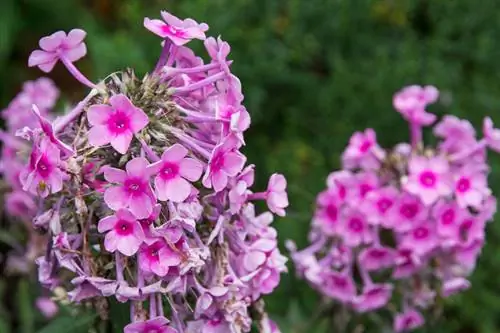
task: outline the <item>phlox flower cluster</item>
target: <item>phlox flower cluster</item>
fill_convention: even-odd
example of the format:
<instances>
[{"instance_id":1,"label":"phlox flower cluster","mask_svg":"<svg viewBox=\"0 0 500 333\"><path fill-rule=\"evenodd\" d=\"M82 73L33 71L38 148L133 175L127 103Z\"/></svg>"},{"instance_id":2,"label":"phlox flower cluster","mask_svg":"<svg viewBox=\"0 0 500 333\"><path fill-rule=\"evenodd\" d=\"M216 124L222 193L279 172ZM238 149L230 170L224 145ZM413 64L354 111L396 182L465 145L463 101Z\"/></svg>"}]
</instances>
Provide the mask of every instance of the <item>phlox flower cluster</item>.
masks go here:
<instances>
[{"instance_id":1,"label":"phlox flower cluster","mask_svg":"<svg viewBox=\"0 0 500 333\"><path fill-rule=\"evenodd\" d=\"M144 27L161 38L161 55L154 69L140 80L131 69L111 74L98 83L93 83L78 70L74 63L86 54L85 31L76 29L66 33L60 31L40 40L40 49L31 54L29 64L49 73L59 61L82 83L91 89L89 94L70 111L53 120L47 117L44 107L37 101L31 101L31 123L17 132L16 142L23 137L30 145L26 163L18 168L21 193L33 201L35 226L51 237L45 254L37 259L39 282L52 290L64 288L68 302L94 304L102 319L108 319L108 297L130 304L130 323L124 329L125 333L141 332L218 333L249 332L253 325L262 332L278 332L278 327L267 317L261 297L272 292L280 282L280 274L286 270L286 258L278 251L276 230L271 226L274 214L284 216L288 201L285 178L279 174L271 175L266 190L253 192L254 169L241 150L245 144L244 133L250 126L250 116L244 106L240 80L230 71L229 44L220 38L206 37L207 25L190 19L182 20L162 11L162 20L145 18ZM206 63L186 45L193 39L202 40L209 57ZM256 212L255 201L264 201L270 211Z\"/></svg>"},{"instance_id":2,"label":"phlox flower cluster","mask_svg":"<svg viewBox=\"0 0 500 333\"><path fill-rule=\"evenodd\" d=\"M377 143L375 130L367 129L352 136L342 156L343 169L330 174L327 179L327 188L318 195L310 236L310 246L299 251L291 241L288 245L299 275L328 299L332 299L357 313L365 313L384 309L393 313L395 332L409 331L424 324L424 310L434 304L438 298L445 298L471 287L467 277L472 273L484 243L487 222L491 221L496 210L496 201L488 187L487 148L500 153L500 130L494 128L490 118L484 119L483 138L478 140L473 126L467 121L451 115L444 116L432 129L438 143L435 147L425 146L422 140L422 128L436 123L436 116L426 111L427 106L438 99L438 91L434 87L409 86L394 95L394 108L409 122L412 143L401 143L392 149L384 149Z\"/></svg>"},{"instance_id":3,"label":"phlox flower cluster","mask_svg":"<svg viewBox=\"0 0 500 333\"><path fill-rule=\"evenodd\" d=\"M38 122L37 117L32 111L32 104L38 105L40 114L49 117L59 95L59 91L51 80L47 78L40 78L34 81L28 81L23 84L22 89L10 103L7 108L2 111L1 115L5 123L5 130L0 131L0 138L2 145L0 152L0 172L2 176L0 183L0 193L5 214L8 218L3 221L2 229L9 238L8 243L11 249L5 258L5 273L10 276L18 276L31 277L35 267L35 260L45 252L48 236L39 234L32 226L32 222L38 211L36 198L31 194L24 191L19 178L29 157L31 146L22 139L16 136L17 131L21 130L24 126L35 126ZM42 314L49 318L54 316L58 311L58 307L49 297L41 296L36 300L35 304Z\"/></svg>"}]
</instances>

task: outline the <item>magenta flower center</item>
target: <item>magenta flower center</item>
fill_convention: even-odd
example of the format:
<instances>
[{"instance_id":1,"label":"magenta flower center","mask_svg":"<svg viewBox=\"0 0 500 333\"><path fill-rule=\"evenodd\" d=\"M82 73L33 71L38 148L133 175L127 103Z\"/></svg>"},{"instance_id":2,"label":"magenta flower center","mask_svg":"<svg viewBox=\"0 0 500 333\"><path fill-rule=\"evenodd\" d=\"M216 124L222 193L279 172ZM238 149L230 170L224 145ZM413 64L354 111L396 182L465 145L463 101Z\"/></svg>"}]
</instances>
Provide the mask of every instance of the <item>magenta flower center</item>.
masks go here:
<instances>
[{"instance_id":1,"label":"magenta flower center","mask_svg":"<svg viewBox=\"0 0 500 333\"><path fill-rule=\"evenodd\" d=\"M429 231L428 229L424 227L419 227L421 228L417 228L414 232L414 237L417 239L421 240L427 238L429 235Z\"/></svg>"},{"instance_id":2,"label":"magenta flower center","mask_svg":"<svg viewBox=\"0 0 500 333\"><path fill-rule=\"evenodd\" d=\"M345 186L341 185L340 185L338 189L338 194L341 199L344 199L346 197L347 191Z\"/></svg>"},{"instance_id":3,"label":"magenta flower center","mask_svg":"<svg viewBox=\"0 0 500 333\"><path fill-rule=\"evenodd\" d=\"M407 328L411 328L411 326L412 326L414 322L414 318L410 316L409 316L404 319L404 327Z\"/></svg>"},{"instance_id":4,"label":"magenta flower center","mask_svg":"<svg viewBox=\"0 0 500 333\"><path fill-rule=\"evenodd\" d=\"M185 33L183 30L179 29L176 28L170 25L166 24L167 25L162 26L162 31L166 34L168 34L173 35L180 38L184 38L186 34Z\"/></svg>"},{"instance_id":5,"label":"magenta flower center","mask_svg":"<svg viewBox=\"0 0 500 333\"><path fill-rule=\"evenodd\" d=\"M360 152L365 153L371 148L372 144L372 142L368 140L364 140L362 144L361 144L359 148Z\"/></svg>"},{"instance_id":6,"label":"magenta flower center","mask_svg":"<svg viewBox=\"0 0 500 333\"><path fill-rule=\"evenodd\" d=\"M466 192L470 189L471 185L470 180L466 178L461 178L458 182L456 186L457 191L460 192Z\"/></svg>"},{"instance_id":7,"label":"magenta flower center","mask_svg":"<svg viewBox=\"0 0 500 333\"><path fill-rule=\"evenodd\" d=\"M163 331L155 325L148 325L148 326L144 328L144 333L160 333Z\"/></svg>"},{"instance_id":8,"label":"magenta flower center","mask_svg":"<svg viewBox=\"0 0 500 333\"><path fill-rule=\"evenodd\" d=\"M127 236L133 233L133 225L131 222L123 220L119 220L115 225L115 230L118 235L123 236Z\"/></svg>"},{"instance_id":9,"label":"magenta flower center","mask_svg":"<svg viewBox=\"0 0 500 333\"><path fill-rule=\"evenodd\" d=\"M154 261L158 261L159 259L159 251L161 250L162 246L162 244L158 242L153 244L147 248L146 254L149 260Z\"/></svg>"},{"instance_id":10,"label":"magenta flower center","mask_svg":"<svg viewBox=\"0 0 500 333\"><path fill-rule=\"evenodd\" d=\"M131 178L132 179L127 179L124 184L125 190L129 195L136 196L143 194L144 190L144 185L141 179L137 179Z\"/></svg>"},{"instance_id":11,"label":"magenta flower center","mask_svg":"<svg viewBox=\"0 0 500 333\"><path fill-rule=\"evenodd\" d=\"M371 185L367 184L361 184L360 187L360 195L361 197L365 197L367 193L373 189L373 187Z\"/></svg>"},{"instance_id":12,"label":"magenta flower center","mask_svg":"<svg viewBox=\"0 0 500 333\"><path fill-rule=\"evenodd\" d=\"M425 187L426 187L430 188L435 186L437 181L437 178L435 173L431 171L425 171L420 174L420 183Z\"/></svg>"},{"instance_id":13,"label":"magenta flower center","mask_svg":"<svg viewBox=\"0 0 500 333\"><path fill-rule=\"evenodd\" d=\"M170 180L171 179L176 178L179 173L179 168L177 164L166 162L163 166L160 172L161 177L166 180Z\"/></svg>"},{"instance_id":14,"label":"magenta flower center","mask_svg":"<svg viewBox=\"0 0 500 333\"><path fill-rule=\"evenodd\" d=\"M122 134L130 129L130 118L123 112L119 110L118 110L110 116L107 123L108 128L110 132L116 135Z\"/></svg>"},{"instance_id":15,"label":"magenta flower center","mask_svg":"<svg viewBox=\"0 0 500 333\"><path fill-rule=\"evenodd\" d=\"M347 283L348 284L346 279L341 277L333 277L332 279L333 285L337 287L342 289L347 287Z\"/></svg>"},{"instance_id":16,"label":"magenta flower center","mask_svg":"<svg viewBox=\"0 0 500 333\"><path fill-rule=\"evenodd\" d=\"M328 205L326 209L326 213L330 221L336 221L338 216L338 209L335 205L331 204L332 205Z\"/></svg>"},{"instance_id":17,"label":"magenta flower center","mask_svg":"<svg viewBox=\"0 0 500 333\"><path fill-rule=\"evenodd\" d=\"M444 225L448 225L453 223L455 218L455 211L452 209L447 209L443 214L441 218L441 220Z\"/></svg>"},{"instance_id":18,"label":"magenta flower center","mask_svg":"<svg viewBox=\"0 0 500 333\"><path fill-rule=\"evenodd\" d=\"M354 217L355 218L351 218L349 222L349 227L352 231L357 232L361 232L363 229L363 222L360 218Z\"/></svg>"},{"instance_id":19,"label":"magenta flower center","mask_svg":"<svg viewBox=\"0 0 500 333\"><path fill-rule=\"evenodd\" d=\"M370 252L370 256L376 259L381 259L385 257L387 253L387 251L379 249L372 249Z\"/></svg>"},{"instance_id":20,"label":"magenta flower center","mask_svg":"<svg viewBox=\"0 0 500 333\"><path fill-rule=\"evenodd\" d=\"M377 202L377 206L380 213L384 213L392 206L393 202L393 201L387 198L382 198Z\"/></svg>"},{"instance_id":21,"label":"magenta flower center","mask_svg":"<svg viewBox=\"0 0 500 333\"><path fill-rule=\"evenodd\" d=\"M224 155L222 152L218 152L214 157L211 162L210 165L211 169L215 172L219 172L223 167L224 163Z\"/></svg>"},{"instance_id":22,"label":"magenta flower center","mask_svg":"<svg viewBox=\"0 0 500 333\"><path fill-rule=\"evenodd\" d=\"M401 214L408 219L413 219L416 215L418 212L418 208L417 204L413 203L409 204L405 204L401 206L400 211Z\"/></svg>"},{"instance_id":23,"label":"magenta flower center","mask_svg":"<svg viewBox=\"0 0 500 333\"><path fill-rule=\"evenodd\" d=\"M50 174L52 170L52 166L48 159L45 155L42 155L37 164L36 165L36 169L38 173L41 177L47 179Z\"/></svg>"}]
</instances>

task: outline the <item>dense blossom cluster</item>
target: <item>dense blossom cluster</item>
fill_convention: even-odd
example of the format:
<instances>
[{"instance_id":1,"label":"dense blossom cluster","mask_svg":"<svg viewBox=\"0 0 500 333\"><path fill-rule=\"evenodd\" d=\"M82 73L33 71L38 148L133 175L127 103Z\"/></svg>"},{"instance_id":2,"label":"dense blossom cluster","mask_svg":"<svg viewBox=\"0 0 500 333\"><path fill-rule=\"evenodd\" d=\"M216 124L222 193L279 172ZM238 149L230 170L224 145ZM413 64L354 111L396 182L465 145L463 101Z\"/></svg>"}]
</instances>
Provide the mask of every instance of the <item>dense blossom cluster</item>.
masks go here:
<instances>
[{"instance_id":1,"label":"dense blossom cluster","mask_svg":"<svg viewBox=\"0 0 500 333\"><path fill-rule=\"evenodd\" d=\"M19 182L17 193L29 199L34 225L51 236L46 253L37 259L40 283L51 289L66 288L69 301L93 303L103 319L107 317L107 297L115 297L120 302L129 302L131 323L125 327L125 332L163 332L210 333L249 332L253 323L261 332L278 332L278 327L266 316L260 296L273 292L286 268L286 258L278 251L276 230L271 226L273 213L283 217L288 203L285 178L279 174L272 175L264 192L254 192L250 189L254 182L254 165L247 165L245 156L240 150L245 143L243 135L250 125L250 115L242 104L243 96L239 79L230 70L229 45L220 38L205 37L208 26L190 19L182 20L162 11L162 20L144 19L144 27L162 38L162 52L155 69L141 80L130 70L111 74L96 85L87 79L73 64L86 54L85 31L57 32L40 40L40 49L31 54L29 64L49 73L59 60L81 82L91 88L90 94L70 111L53 121L47 117L48 100L29 99L28 122L20 121L24 126L15 137L5 137L4 144L12 139L12 154L16 153L21 137L30 142L26 165L16 166ZM185 45L193 39L202 39L210 60L207 64ZM270 211L257 215L253 201L265 201ZM10 123L20 120L10 107L5 115Z\"/></svg>"},{"instance_id":2,"label":"dense blossom cluster","mask_svg":"<svg viewBox=\"0 0 500 333\"><path fill-rule=\"evenodd\" d=\"M48 117L51 110L55 104L59 95L59 91L51 80L47 78L41 78L34 81L25 82L21 91L2 112L2 116L5 121L5 130L0 132L0 139L3 143L0 154L1 193L4 209L10 223L4 227L12 235L9 245L13 248L6 257L6 272L10 275L31 275L36 259L46 251L47 236L38 234L32 225L32 221L38 211L38 207L36 199L32 194L25 192L19 178L29 157L31 147L28 143L16 136L17 131L26 126L34 126L38 123L36 115L32 111L32 105L36 104L40 109L40 113ZM45 316L52 317L58 310L57 305L47 297L41 297L36 301L36 305ZM14 235L19 235L19 239L15 239Z\"/></svg>"},{"instance_id":3,"label":"dense blossom cluster","mask_svg":"<svg viewBox=\"0 0 500 333\"><path fill-rule=\"evenodd\" d=\"M495 129L489 117L484 120L483 138L478 141L473 126L467 121L448 114L432 128L439 142L436 147L426 147L422 141L422 128L436 122L436 116L426 111L427 106L438 99L438 91L433 87L408 86L394 96L394 107L410 124L411 144L401 143L391 150L383 150L377 142L375 133L371 128L354 134L342 156L343 169L329 174L327 181L327 189L319 194L310 237L311 245L299 252L291 241L288 245L299 274L324 295L341 303L359 314L384 308L400 308L394 319L394 331L399 332L411 330L422 325L425 321L421 311L434 303L437 297L445 298L470 287L467 275L472 272L485 241L485 227L496 211L496 201L488 187L487 176L489 169L486 158L487 148L500 153L500 129Z\"/></svg>"}]
</instances>

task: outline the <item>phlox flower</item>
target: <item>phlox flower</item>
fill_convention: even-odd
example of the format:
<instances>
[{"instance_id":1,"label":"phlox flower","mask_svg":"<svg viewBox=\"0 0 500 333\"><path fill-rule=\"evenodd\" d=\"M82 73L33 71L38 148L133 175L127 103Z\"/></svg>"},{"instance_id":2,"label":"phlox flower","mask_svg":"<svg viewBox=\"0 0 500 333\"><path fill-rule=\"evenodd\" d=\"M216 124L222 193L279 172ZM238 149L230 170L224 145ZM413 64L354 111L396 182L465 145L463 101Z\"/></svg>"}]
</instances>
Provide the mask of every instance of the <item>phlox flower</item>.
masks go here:
<instances>
[{"instance_id":1,"label":"phlox flower","mask_svg":"<svg viewBox=\"0 0 500 333\"><path fill-rule=\"evenodd\" d=\"M129 208L132 213L139 219L143 219L149 217L153 211L153 207L156 201L156 199L150 184L150 172L147 168L149 164L145 158L138 157L129 161L126 165L126 171L120 169L109 167L104 167L104 176L107 181L114 184L106 189L104 193L104 200L107 205L115 211L124 208Z\"/></svg>"},{"instance_id":2,"label":"phlox flower","mask_svg":"<svg viewBox=\"0 0 500 333\"><path fill-rule=\"evenodd\" d=\"M389 301L392 295L393 287L391 284L375 284L371 283L364 286L362 294L355 297L353 301L353 307L357 312L362 313L375 310L384 307Z\"/></svg>"},{"instance_id":3,"label":"phlox flower","mask_svg":"<svg viewBox=\"0 0 500 333\"><path fill-rule=\"evenodd\" d=\"M152 164L147 168L154 174L156 174L154 181L157 199L163 201L170 200L174 202L181 202L187 199L191 192L192 185L189 183L196 181L200 178L203 171L203 165L196 159L186 157L189 151L180 144L175 144L164 151L161 157L161 160Z\"/></svg>"},{"instance_id":4,"label":"phlox flower","mask_svg":"<svg viewBox=\"0 0 500 333\"><path fill-rule=\"evenodd\" d=\"M372 169L380 166L380 162L383 158L385 154L383 150L378 145L376 139L376 132L372 129L367 129L363 132L355 132L351 138L348 145L342 156L343 164L345 168L355 168L360 167L366 169Z\"/></svg>"},{"instance_id":5,"label":"phlox flower","mask_svg":"<svg viewBox=\"0 0 500 333\"><path fill-rule=\"evenodd\" d=\"M168 272L170 267L178 266L181 262L181 254L168 245L164 239L158 239L151 244L143 244L139 251L139 261L140 269L148 273L153 273L161 277L165 276Z\"/></svg>"},{"instance_id":6,"label":"phlox flower","mask_svg":"<svg viewBox=\"0 0 500 333\"><path fill-rule=\"evenodd\" d=\"M423 125L430 125L436 120L436 116L425 111L426 105L433 103L438 99L439 93L435 87L429 86L422 87L420 86L414 85L405 88L395 94L393 101L394 108L403 115L403 116L408 122Z\"/></svg>"},{"instance_id":7,"label":"phlox flower","mask_svg":"<svg viewBox=\"0 0 500 333\"><path fill-rule=\"evenodd\" d=\"M198 24L195 20L189 19L181 20L178 18L165 11L161 11L161 15L164 21L156 19L144 18L144 27L160 37L169 39L173 43L178 46L184 45L193 39L199 39L204 40L206 37L204 32L208 30L208 26L204 23Z\"/></svg>"},{"instance_id":8,"label":"phlox flower","mask_svg":"<svg viewBox=\"0 0 500 333\"><path fill-rule=\"evenodd\" d=\"M280 216L285 216L285 208L289 205L286 189L287 183L285 178L283 175L274 173L270 178L268 184L266 201L268 206L271 211Z\"/></svg>"},{"instance_id":9,"label":"phlox flower","mask_svg":"<svg viewBox=\"0 0 500 333\"><path fill-rule=\"evenodd\" d=\"M462 207L470 206L476 208L480 208L484 198L490 195L491 191L488 187L486 175L484 173L481 166L466 164L463 168L454 175L454 193L458 204Z\"/></svg>"},{"instance_id":10,"label":"phlox flower","mask_svg":"<svg viewBox=\"0 0 500 333\"><path fill-rule=\"evenodd\" d=\"M98 224L98 231L102 233L106 232L104 244L107 251L114 252L117 250L121 253L127 256L132 256L137 252L145 237L141 225L130 211L124 209L120 209L113 215L101 219Z\"/></svg>"},{"instance_id":11,"label":"phlox flower","mask_svg":"<svg viewBox=\"0 0 500 333\"><path fill-rule=\"evenodd\" d=\"M420 198L425 205L433 204L438 198L449 195L452 191L448 171L449 173L449 163L442 157L427 158L418 156L413 156L409 162L409 174L407 182L404 185L406 190L420 197Z\"/></svg>"},{"instance_id":12,"label":"phlox flower","mask_svg":"<svg viewBox=\"0 0 500 333\"><path fill-rule=\"evenodd\" d=\"M37 66L43 71L48 73L53 69L59 59L60 60L74 62L84 57L87 51L85 43L83 41L86 36L86 32L80 29L73 29L67 35L64 31L59 31L49 36L41 38L39 44L41 50L36 50L31 53L28 62L28 66L32 67Z\"/></svg>"},{"instance_id":13,"label":"phlox flower","mask_svg":"<svg viewBox=\"0 0 500 333\"><path fill-rule=\"evenodd\" d=\"M367 220L366 216L359 211L354 209L346 211L344 216L342 216L341 222L339 226L339 233L343 238L346 245L353 247L358 246L362 244L369 244L373 239L373 232Z\"/></svg>"},{"instance_id":14,"label":"phlox flower","mask_svg":"<svg viewBox=\"0 0 500 333\"><path fill-rule=\"evenodd\" d=\"M111 96L109 100L110 105L103 104L90 106L87 112L87 118L92 127L88 133L88 139L90 144L96 147L100 147L110 143L115 150L122 154L126 153L134 135L146 127L149 122L148 116L139 108L134 106L127 96L121 94Z\"/></svg>"},{"instance_id":15,"label":"phlox flower","mask_svg":"<svg viewBox=\"0 0 500 333\"><path fill-rule=\"evenodd\" d=\"M398 313L394 319L394 323L393 327L395 332L398 333L407 332L418 328L424 325L425 320L421 313L416 310L412 308L408 308L402 313Z\"/></svg>"},{"instance_id":16,"label":"phlox flower","mask_svg":"<svg viewBox=\"0 0 500 333\"><path fill-rule=\"evenodd\" d=\"M500 152L500 129L494 127L494 125L492 119L488 117L485 117L483 123L483 134L485 139L488 146L488 147L496 152Z\"/></svg>"},{"instance_id":17,"label":"phlox flower","mask_svg":"<svg viewBox=\"0 0 500 333\"><path fill-rule=\"evenodd\" d=\"M150 319L146 321L138 322L133 322L124 327L124 333L149 333L153 332L158 333L177 333L178 331L170 326L169 325L169 320L162 316Z\"/></svg>"}]
</instances>

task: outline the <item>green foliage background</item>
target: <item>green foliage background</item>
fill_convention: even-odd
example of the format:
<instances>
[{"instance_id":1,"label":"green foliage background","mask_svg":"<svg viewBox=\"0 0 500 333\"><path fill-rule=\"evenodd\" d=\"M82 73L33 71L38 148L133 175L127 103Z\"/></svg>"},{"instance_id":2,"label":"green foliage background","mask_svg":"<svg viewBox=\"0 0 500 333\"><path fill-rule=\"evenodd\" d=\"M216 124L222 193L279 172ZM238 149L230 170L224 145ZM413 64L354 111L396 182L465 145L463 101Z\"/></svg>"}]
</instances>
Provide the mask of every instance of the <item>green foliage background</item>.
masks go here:
<instances>
[{"instance_id":1,"label":"green foliage background","mask_svg":"<svg viewBox=\"0 0 500 333\"><path fill-rule=\"evenodd\" d=\"M485 114L500 124L500 90L499 69L500 3L495 0L186 0L0 0L0 99L2 107L14 96L22 81L40 76L42 72L26 69L27 56L36 46L39 37L57 30L81 27L88 31L87 45L90 54L77 65L95 81L109 72L129 66L144 74L153 67L160 50L159 40L142 27L143 16L156 17L161 9L166 9L181 17L190 17L209 23L211 35L220 35L232 45L233 69L243 83L246 105L252 116L253 123L248 135L245 151L257 166L257 181L264 188L268 176L277 170L288 177L291 204L287 218L276 221L281 241L292 237L301 246L305 245L315 194L323 188L325 176L339 165L339 155L353 131L371 127L376 130L383 145L390 145L407 138L407 127L391 107L392 94L406 84L435 84L442 92L441 102L432 110L441 115L447 112L470 119L478 127ZM448 302L445 315L435 332L491 333L500 332L500 284L497 277L500 271L500 221L489 225L486 248L472 279L472 289ZM306 323L316 311L314 304L318 297L306 285L294 278L293 266L289 266L291 274L284 276L279 290L267 300L269 311L280 322L283 333L333 332L320 326L315 330ZM30 333L30 322L38 325L39 318L30 313L29 301L20 300L22 311L0 307L0 332L7 332L14 313L26 327L23 332ZM81 97L84 92L59 65L51 76L71 100ZM90 320L81 317L79 327L63 315L42 332L75 332ZM491 183L495 193L499 194L500 158L493 157ZM25 288L18 296L29 295ZM378 332L382 329L373 329L366 332Z\"/></svg>"}]
</instances>

